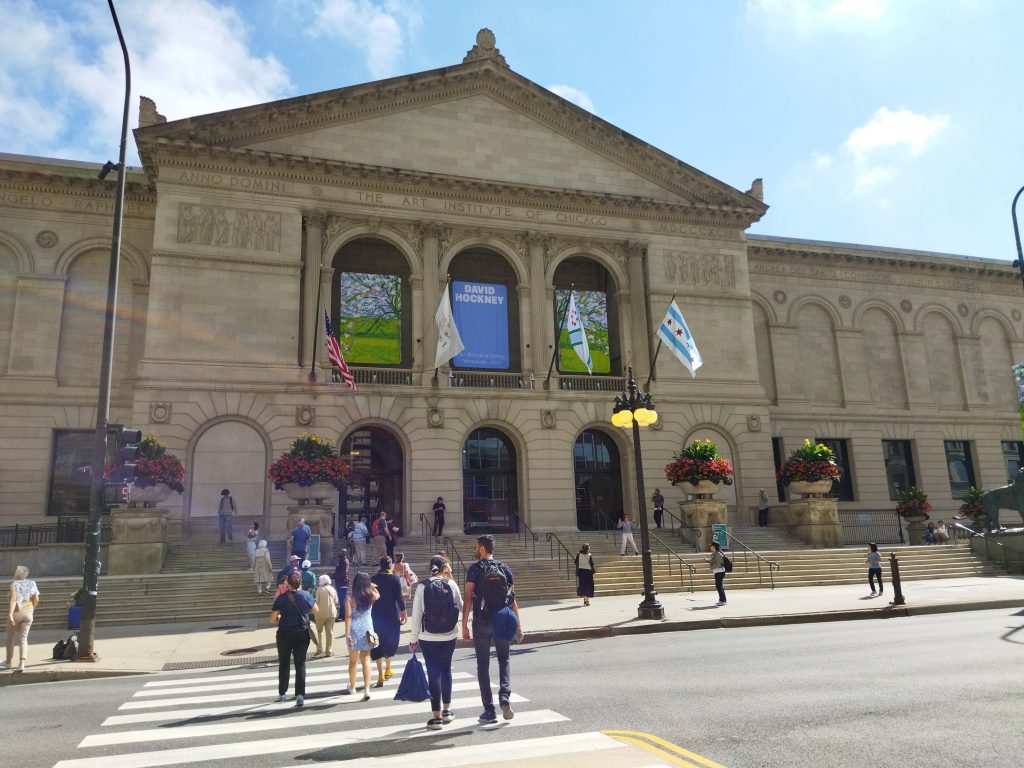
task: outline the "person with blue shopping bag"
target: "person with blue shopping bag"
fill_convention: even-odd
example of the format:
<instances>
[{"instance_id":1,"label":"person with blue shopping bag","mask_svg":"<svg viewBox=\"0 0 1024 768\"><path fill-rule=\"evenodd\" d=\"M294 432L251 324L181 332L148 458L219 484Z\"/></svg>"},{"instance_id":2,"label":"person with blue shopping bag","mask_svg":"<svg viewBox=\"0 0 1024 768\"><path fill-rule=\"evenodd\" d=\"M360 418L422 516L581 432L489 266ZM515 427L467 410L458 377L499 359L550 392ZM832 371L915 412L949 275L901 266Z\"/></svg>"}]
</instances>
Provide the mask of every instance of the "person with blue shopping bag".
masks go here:
<instances>
[{"instance_id":1,"label":"person with blue shopping bag","mask_svg":"<svg viewBox=\"0 0 1024 768\"><path fill-rule=\"evenodd\" d=\"M438 730L455 719L451 709L452 685L452 659L458 636L458 623L462 608L462 597L458 586L452 579L448 564L444 557L435 554L429 562L430 576L416 585L414 590L409 648L414 654L417 649L422 650L427 672L432 714L426 725L428 730Z\"/></svg>"}]
</instances>

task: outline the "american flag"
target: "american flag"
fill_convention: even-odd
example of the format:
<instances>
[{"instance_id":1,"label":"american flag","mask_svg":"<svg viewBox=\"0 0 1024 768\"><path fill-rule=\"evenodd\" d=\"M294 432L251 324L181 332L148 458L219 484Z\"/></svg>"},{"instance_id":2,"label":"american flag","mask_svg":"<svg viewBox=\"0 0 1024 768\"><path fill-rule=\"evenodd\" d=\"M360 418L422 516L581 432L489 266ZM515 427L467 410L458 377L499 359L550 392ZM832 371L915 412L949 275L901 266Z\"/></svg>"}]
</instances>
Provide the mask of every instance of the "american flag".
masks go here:
<instances>
[{"instance_id":1,"label":"american flag","mask_svg":"<svg viewBox=\"0 0 1024 768\"><path fill-rule=\"evenodd\" d=\"M329 360L336 369L340 372L341 376L348 388L354 391L357 387L356 381L344 359L330 320L329 316L326 311L324 315L326 335L326 342Z\"/></svg>"}]
</instances>

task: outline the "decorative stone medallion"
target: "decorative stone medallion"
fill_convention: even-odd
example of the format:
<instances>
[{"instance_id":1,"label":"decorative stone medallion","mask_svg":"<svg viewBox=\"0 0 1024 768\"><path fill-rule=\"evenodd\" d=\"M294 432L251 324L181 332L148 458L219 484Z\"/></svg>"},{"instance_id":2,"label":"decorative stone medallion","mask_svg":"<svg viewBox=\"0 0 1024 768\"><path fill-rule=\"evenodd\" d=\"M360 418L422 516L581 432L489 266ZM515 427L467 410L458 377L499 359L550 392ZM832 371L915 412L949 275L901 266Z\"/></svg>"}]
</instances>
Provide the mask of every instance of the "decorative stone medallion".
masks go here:
<instances>
[{"instance_id":1,"label":"decorative stone medallion","mask_svg":"<svg viewBox=\"0 0 1024 768\"><path fill-rule=\"evenodd\" d=\"M1022 316L1021 312L1017 309L1012 309L1011 315L1014 321L1020 321Z\"/></svg>"},{"instance_id":2,"label":"decorative stone medallion","mask_svg":"<svg viewBox=\"0 0 1024 768\"><path fill-rule=\"evenodd\" d=\"M316 416L316 407L308 405L300 405L295 407L295 419L296 425L307 427L315 425Z\"/></svg>"},{"instance_id":3,"label":"decorative stone medallion","mask_svg":"<svg viewBox=\"0 0 1024 768\"><path fill-rule=\"evenodd\" d=\"M965 303L960 303L957 308L958 314L962 317L967 317L969 313L969 309Z\"/></svg>"},{"instance_id":4,"label":"decorative stone medallion","mask_svg":"<svg viewBox=\"0 0 1024 768\"><path fill-rule=\"evenodd\" d=\"M751 415L747 417L747 423L748 431L755 433L761 431L761 421L760 416L756 415Z\"/></svg>"},{"instance_id":5,"label":"decorative stone medallion","mask_svg":"<svg viewBox=\"0 0 1024 768\"><path fill-rule=\"evenodd\" d=\"M154 402L150 404L149 411L150 421L153 423L169 423L172 412L172 405L168 402Z\"/></svg>"},{"instance_id":6,"label":"decorative stone medallion","mask_svg":"<svg viewBox=\"0 0 1024 768\"><path fill-rule=\"evenodd\" d=\"M785 292L781 290L776 290L773 295L775 301L780 304L784 304L787 300L787 296Z\"/></svg>"},{"instance_id":7,"label":"decorative stone medallion","mask_svg":"<svg viewBox=\"0 0 1024 768\"><path fill-rule=\"evenodd\" d=\"M55 231L48 229L39 231L35 237L35 241L41 248L48 249L54 247L58 242L59 238Z\"/></svg>"},{"instance_id":8,"label":"decorative stone medallion","mask_svg":"<svg viewBox=\"0 0 1024 768\"><path fill-rule=\"evenodd\" d=\"M555 413L553 410L544 410L541 414L541 424L544 429L554 429L557 425L557 421Z\"/></svg>"},{"instance_id":9,"label":"decorative stone medallion","mask_svg":"<svg viewBox=\"0 0 1024 768\"><path fill-rule=\"evenodd\" d=\"M913 309L911 302L905 299L900 302L900 306L901 310L905 313L909 313Z\"/></svg>"},{"instance_id":10,"label":"decorative stone medallion","mask_svg":"<svg viewBox=\"0 0 1024 768\"><path fill-rule=\"evenodd\" d=\"M845 309L850 307L852 302L848 295L840 295L838 301L840 306Z\"/></svg>"},{"instance_id":11,"label":"decorative stone medallion","mask_svg":"<svg viewBox=\"0 0 1024 768\"><path fill-rule=\"evenodd\" d=\"M427 424L432 428L442 428L444 425L444 415L442 410L438 408L429 408L427 414Z\"/></svg>"}]
</instances>

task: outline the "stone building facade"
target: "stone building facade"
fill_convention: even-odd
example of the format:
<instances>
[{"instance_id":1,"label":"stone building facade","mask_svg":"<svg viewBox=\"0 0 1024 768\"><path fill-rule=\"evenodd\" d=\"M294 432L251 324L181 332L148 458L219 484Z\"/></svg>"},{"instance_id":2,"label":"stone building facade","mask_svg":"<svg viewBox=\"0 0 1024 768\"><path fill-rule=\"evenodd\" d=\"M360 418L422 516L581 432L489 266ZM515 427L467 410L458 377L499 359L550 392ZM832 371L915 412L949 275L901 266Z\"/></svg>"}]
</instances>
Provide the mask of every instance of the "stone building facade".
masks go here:
<instances>
[{"instance_id":1,"label":"stone building facade","mask_svg":"<svg viewBox=\"0 0 1024 768\"><path fill-rule=\"evenodd\" d=\"M632 441L608 422L627 364L644 383L655 351L654 332L675 295L706 362L694 378L667 353L659 355L650 388L661 419L642 435L645 484L677 500L661 469L686 441L711 436L736 467L737 483L723 493L739 520L745 520L760 487L775 489L775 464L807 437L832 440L848 470L840 508L891 509L894 492L911 481L924 487L939 510L954 510L963 484L1002 486L1024 452L1011 366L1024 358L1020 278L1008 263L966 257L744 234L766 211L759 181L743 193L617 129L513 72L485 30L461 65L202 117L166 122L144 98L135 138L144 167L128 171L111 420L157 432L186 465L186 491L170 500L170 538L211 536L221 487L231 488L243 519L258 519L273 536L284 535L287 499L266 480L267 465L303 432L338 439L355 475L335 505L348 517L387 508L410 533L439 494L446 498L452 528L502 528L518 517L536 530L587 528L636 505ZM80 512L81 444L94 420L114 184L97 180L95 164L0 154L0 526ZM355 365L357 392L331 381L320 318L326 310L338 327L338 274L386 273L401 290L400 346L393 364ZM509 356L504 369L433 368L436 307L449 278L507 287ZM607 303L609 371L591 376L549 369L556 347L556 295L571 286L600 293Z\"/></svg>"}]
</instances>

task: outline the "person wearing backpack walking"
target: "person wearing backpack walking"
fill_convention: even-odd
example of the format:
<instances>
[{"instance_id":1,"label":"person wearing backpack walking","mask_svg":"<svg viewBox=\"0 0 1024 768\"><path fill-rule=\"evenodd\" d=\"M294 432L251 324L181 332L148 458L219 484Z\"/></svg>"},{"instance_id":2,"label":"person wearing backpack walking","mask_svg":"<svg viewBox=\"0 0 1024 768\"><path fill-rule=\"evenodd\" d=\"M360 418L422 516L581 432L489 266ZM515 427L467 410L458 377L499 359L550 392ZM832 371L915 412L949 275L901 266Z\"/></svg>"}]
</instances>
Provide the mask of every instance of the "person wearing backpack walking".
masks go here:
<instances>
[{"instance_id":1,"label":"person wearing backpack walking","mask_svg":"<svg viewBox=\"0 0 1024 768\"><path fill-rule=\"evenodd\" d=\"M235 502L229 489L222 489L218 507L219 537L220 544L224 544L226 541L233 541L233 518L237 510Z\"/></svg>"},{"instance_id":2,"label":"person wearing backpack walking","mask_svg":"<svg viewBox=\"0 0 1024 768\"><path fill-rule=\"evenodd\" d=\"M498 662L499 678L499 703L504 719L510 720L515 716L511 706L510 643L513 638L522 639L522 627L513 587L514 581L512 572L507 566L493 558L494 538L490 535L480 535L476 540L474 555L477 560L467 570L467 580L462 616L462 636L465 641L473 640L477 666L477 676L484 710L477 720L484 724L497 723L489 674L490 650L493 641ZM472 636L470 632L469 619L470 609L473 615Z\"/></svg>"},{"instance_id":3,"label":"person wearing backpack walking","mask_svg":"<svg viewBox=\"0 0 1024 768\"><path fill-rule=\"evenodd\" d=\"M584 543L575 558L577 581L577 596L583 597L583 606L590 606L590 599L594 597L595 588L594 577L596 571L589 543Z\"/></svg>"},{"instance_id":4,"label":"person wearing backpack walking","mask_svg":"<svg viewBox=\"0 0 1024 768\"><path fill-rule=\"evenodd\" d=\"M721 551L720 545L716 542L712 542L709 546L710 556L706 558L710 568L714 576L715 586L718 593L719 601L715 604L718 606L723 606L727 605L724 587L724 579L726 572L726 557Z\"/></svg>"},{"instance_id":5,"label":"person wearing backpack walking","mask_svg":"<svg viewBox=\"0 0 1024 768\"><path fill-rule=\"evenodd\" d=\"M458 636L458 624L463 605L461 593L456 583L451 580L447 562L443 557L436 555L430 559L430 576L413 589L412 617L409 650L414 653L418 649L422 651L426 667L431 703L432 716L425 726L430 730L438 730L455 719L451 710L452 684L452 659Z\"/></svg>"}]
</instances>

